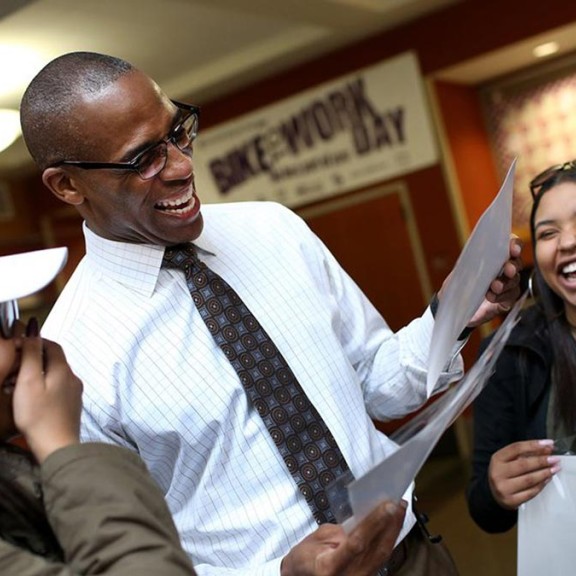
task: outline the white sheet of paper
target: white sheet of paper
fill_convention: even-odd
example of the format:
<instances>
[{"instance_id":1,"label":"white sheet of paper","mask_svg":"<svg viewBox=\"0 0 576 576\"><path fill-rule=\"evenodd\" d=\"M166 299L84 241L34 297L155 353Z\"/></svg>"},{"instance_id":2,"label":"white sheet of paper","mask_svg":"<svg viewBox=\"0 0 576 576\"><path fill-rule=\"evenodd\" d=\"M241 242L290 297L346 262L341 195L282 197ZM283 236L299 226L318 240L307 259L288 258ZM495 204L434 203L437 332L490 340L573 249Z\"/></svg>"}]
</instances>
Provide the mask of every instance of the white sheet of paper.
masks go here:
<instances>
[{"instance_id":1,"label":"white sheet of paper","mask_svg":"<svg viewBox=\"0 0 576 576\"><path fill-rule=\"evenodd\" d=\"M533 499L520 506L518 518L518 576L539 576L543 574L550 576L566 576L574 573L576 558L574 546L576 535L576 456L561 456L561 470L543 490Z\"/></svg>"},{"instance_id":2,"label":"white sheet of paper","mask_svg":"<svg viewBox=\"0 0 576 576\"><path fill-rule=\"evenodd\" d=\"M399 500L412 482L443 433L480 392L491 374L493 366L515 324L526 296L520 298L480 358L459 383L410 421L397 437L403 442L399 449L364 475L347 485L347 495L352 515L344 523L345 530L350 530L384 499ZM457 338L481 303L492 281L498 274L509 256L509 245L511 229L513 186L516 160L514 160L496 197L479 220L465 246L444 288L441 303L438 309L431 342L427 388L430 396L439 376L449 360Z\"/></svg>"},{"instance_id":3,"label":"white sheet of paper","mask_svg":"<svg viewBox=\"0 0 576 576\"><path fill-rule=\"evenodd\" d=\"M498 274L509 256L509 246L511 230L513 188L516 160L515 158L510 167L498 194L480 218L462 251L450 276L445 283L441 300L437 311L430 350L427 383L428 396L431 396L439 376L446 366L458 337L482 302L492 281Z\"/></svg>"},{"instance_id":4,"label":"white sheet of paper","mask_svg":"<svg viewBox=\"0 0 576 576\"><path fill-rule=\"evenodd\" d=\"M448 427L474 399L482 389L490 376L497 358L517 321L519 313L526 298L525 294L515 304L481 356L464 378L407 424L410 428L410 434L404 434L406 440L397 450L363 476L351 482L348 486L348 497L353 516L344 522L344 527L348 532L384 499L399 501L412 482L443 433Z\"/></svg>"},{"instance_id":5,"label":"white sheet of paper","mask_svg":"<svg viewBox=\"0 0 576 576\"><path fill-rule=\"evenodd\" d=\"M68 247L56 247L2 256L0 263L0 303L25 297L39 291L52 281L55 277L64 267L68 258ZM34 273L30 274L31 269Z\"/></svg>"}]
</instances>

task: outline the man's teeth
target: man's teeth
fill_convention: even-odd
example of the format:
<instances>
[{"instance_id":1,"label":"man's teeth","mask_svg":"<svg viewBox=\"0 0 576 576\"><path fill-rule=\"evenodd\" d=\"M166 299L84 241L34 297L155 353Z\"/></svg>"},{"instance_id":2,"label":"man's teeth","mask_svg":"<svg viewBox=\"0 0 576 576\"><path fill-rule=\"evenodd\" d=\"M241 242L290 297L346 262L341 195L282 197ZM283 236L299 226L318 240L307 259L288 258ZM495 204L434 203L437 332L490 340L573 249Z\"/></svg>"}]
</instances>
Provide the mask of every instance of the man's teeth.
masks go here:
<instances>
[{"instance_id":1,"label":"man's teeth","mask_svg":"<svg viewBox=\"0 0 576 576\"><path fill-rule=\"evenodd\" d=\"M178 199L162 201L157 203L156 207L162 210L168 210L178 212L183 212L188 206L193 196L192 191L190 191Z\"/></svg>"},{"instance_id":2,"label":"man's teeth","mask_svg":"<svg viewBox=\"0 0 576 576\"><path fill-rule=\"evenodd\" d=\"M562 270L562 273L565 274L570 274L576 272L576 262L575 262L565 266Z\"/></svg>"}]
</instances>

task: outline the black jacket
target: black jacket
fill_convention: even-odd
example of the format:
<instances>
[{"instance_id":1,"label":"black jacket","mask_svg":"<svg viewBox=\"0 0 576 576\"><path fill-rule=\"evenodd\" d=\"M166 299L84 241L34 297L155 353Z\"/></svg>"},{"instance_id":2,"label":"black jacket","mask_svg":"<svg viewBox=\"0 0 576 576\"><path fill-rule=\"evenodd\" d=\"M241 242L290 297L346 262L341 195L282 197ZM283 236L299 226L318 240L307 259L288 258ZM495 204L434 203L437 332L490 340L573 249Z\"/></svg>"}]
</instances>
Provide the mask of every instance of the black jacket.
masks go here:
<instances>
[{"instance_id":1,"label":"black jacket","mask_svg":"<svg viewBox=\"0 0 576 576\"><path fill-rule=\"evenodd\" d=\"M491 456L500 449L510 444L521 440L547 438L546 417L549 397L552 351L544 318L536 307L532 306L523 312L521 319L512 332L496 364L493 374L473 405L474 441L472 475L467 492L468 509L473 519L484 530L491 533L507 531L517 523L517 512L503 509L496 503L489 488L488 471Z\"/></svg>"}]
</instances>

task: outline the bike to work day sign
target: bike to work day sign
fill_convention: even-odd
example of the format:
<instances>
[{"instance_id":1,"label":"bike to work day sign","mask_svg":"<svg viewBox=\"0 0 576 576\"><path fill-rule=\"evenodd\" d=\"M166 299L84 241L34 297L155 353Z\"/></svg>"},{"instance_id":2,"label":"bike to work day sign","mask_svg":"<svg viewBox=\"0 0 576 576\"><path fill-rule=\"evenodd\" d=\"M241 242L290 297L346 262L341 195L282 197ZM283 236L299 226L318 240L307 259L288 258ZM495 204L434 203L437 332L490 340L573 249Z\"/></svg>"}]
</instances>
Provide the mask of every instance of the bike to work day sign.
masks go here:
<instances>
[{"instance_id":1,"label":"bike to work day sign","mask_svg":"<svg viewBox=\"0 0 576 576\"><path fill-rule=\"evenodd\" d=\"M197 187L203 202L220 202L254 200L274 200L293 207L405 174L437 163L437 151L421 75L416 57L411 51L391 59L329 82L200 133L194 152Z\"/></svg>"}]
</instances>

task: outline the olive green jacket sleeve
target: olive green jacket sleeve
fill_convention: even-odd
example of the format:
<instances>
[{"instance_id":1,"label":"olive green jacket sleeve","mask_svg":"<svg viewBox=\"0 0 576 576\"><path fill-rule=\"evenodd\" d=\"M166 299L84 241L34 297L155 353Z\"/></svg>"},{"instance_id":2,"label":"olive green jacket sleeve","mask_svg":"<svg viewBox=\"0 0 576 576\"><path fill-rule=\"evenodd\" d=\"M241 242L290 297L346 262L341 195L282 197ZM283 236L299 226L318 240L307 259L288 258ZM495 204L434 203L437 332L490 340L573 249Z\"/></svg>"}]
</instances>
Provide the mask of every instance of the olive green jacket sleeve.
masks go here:
<instances>
[{"instance_id":1,"label":"olive green jacket sleeve","mask_svg":"<svg viewBox=\"0 0 576 576\"><path fill-rule=\"evenodd\" d=\"M195 574L190 561L181 547L176 529L161 492L149 475L145 467L137 455L119 447L96 443L87 443L58 450L47 459L41 469L42 482L47 516L67 558L64 564L54 563L0 540L0 573L4 576L73 576L94 574L112 576L191 576Z\"/></svg>"}]
</instances>

